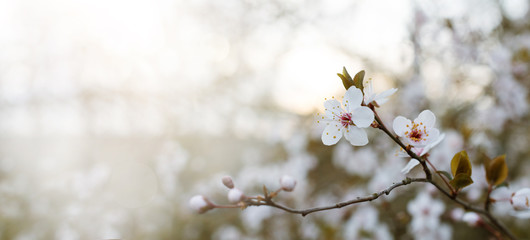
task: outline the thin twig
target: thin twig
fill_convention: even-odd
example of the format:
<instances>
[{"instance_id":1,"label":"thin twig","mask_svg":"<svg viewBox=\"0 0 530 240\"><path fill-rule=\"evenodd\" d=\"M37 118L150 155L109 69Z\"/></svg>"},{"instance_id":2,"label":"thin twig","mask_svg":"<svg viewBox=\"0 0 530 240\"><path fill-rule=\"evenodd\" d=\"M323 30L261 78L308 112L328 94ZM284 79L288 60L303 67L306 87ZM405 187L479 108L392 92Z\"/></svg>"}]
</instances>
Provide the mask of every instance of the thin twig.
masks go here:
<instances>
[{"instance_id":1,"label":"thin twig","mask_svg":"<svg viewBox=\"0 0 530 240\"><path fill-rule=\"evenodd\" d=\"M305 216L311 213L333 209L340 208L350 205L363 202L372 201L378 198L383 195L388 195L392 190L401 186L404 186L414 182L429 182L429 180L425 178L407 178L400 182L396 183L381 191L365 197L337 203L332 205L299 210L290 208L276 203L269 198L262 201L252 201L246 202L247 206L269 206L277 208L292 213L299 214Z\"/></svg>"},{"instance_id":2,"label":"thin twig","mask_svg":"<svg viewBox=\"0 0 530 240\"><path fill-rule=\"evenodd\" d=\"M429 158L425 158L425 160L433 169L443 181L447 187L451 190L452 195L453 195L457 192L454 189L446 179L445 176L440 173L436 168L428 159Z\"/></svg>"},{"instance_id":3,"label":"thin twig","mask_svg":"<svg viewBox=\"0 0 530 240\"><path fill-rule=\"evenodd\" d=\"M490 205L491 201L490 197L492 190L493 190L492 185L490 185L489 183L487 192L486 197L484 209L489 212Z\"/></svg>"}]
</instances>

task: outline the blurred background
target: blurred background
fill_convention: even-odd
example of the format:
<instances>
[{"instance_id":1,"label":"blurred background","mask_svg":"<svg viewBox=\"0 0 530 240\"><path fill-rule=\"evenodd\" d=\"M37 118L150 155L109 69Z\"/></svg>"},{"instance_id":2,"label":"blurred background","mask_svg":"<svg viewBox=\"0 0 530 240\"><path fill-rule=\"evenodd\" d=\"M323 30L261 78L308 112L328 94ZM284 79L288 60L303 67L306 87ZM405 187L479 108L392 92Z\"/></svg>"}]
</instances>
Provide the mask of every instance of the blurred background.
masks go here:
<instances>
[{"instance_id":1,"label":"blurred background","mask_svg":"<svg viewBox=\"0 0 530 240\"><path fill-rule=\"evenodd\" d=\"M397 148L390 139L374 129L368 129L370 143L363 147L353 147L343 139L333 147L324 146L319 138L323 127L316 124L315 114L323 111L324 98L341 97L345 91L337 74L345 66L352 75L364 69L378 92L394 87L400 89L378 112L388 125L398 114L413 120L423 109L431 109L437 115L437 127L446 134L445 140L431 152L431 159L442 170L450 170L449 163L455 153L466 149L474 161L473 184L460 195L469 202L483 204L486 185L479 155L484 153L491 157L506 153L510 174L504 191L511 192L530 185L529 111L530 63L530 16L528 0L414 1L235 0L219 1L144 0L72 1L4 0L0 5L0 239L440 239L484 239L491 235L483 228L466 226L461 220L462 210L426 185L418 184L399 189L376 201L302 217L266 207L252 207L245 210L216 209L199 216L188 208L190 196L201 194L220 204L227 203L227 189L220 183L223 175L233 176L236 186L249 195L260 194L262 185L275 190L282 175L291 174L299 182L294 192L280 194L278 201L295 208L305 208L330 204L379 191L404 178L400 171L408 160L396 157ZM520 238L529 238L527 213L515 213L507 202L498 202L492 210ZM426 205L440 209L418 215L415 210Z\"/></svg>"}]
</instances>

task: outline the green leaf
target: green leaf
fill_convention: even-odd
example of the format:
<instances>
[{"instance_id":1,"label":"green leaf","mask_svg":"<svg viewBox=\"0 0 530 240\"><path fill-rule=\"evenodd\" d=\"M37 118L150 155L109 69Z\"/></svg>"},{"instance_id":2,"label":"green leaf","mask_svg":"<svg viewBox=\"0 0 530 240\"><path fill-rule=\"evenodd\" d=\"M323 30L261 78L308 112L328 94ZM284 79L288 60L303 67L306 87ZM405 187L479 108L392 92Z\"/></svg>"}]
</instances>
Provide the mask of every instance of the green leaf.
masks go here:
<instances>
[{"instance_id":1,"label":"green leaf","mask_svg":"<svg viewBox=\"0 0 530 240\"><path fill-rule=\"evenodd\" d=\"M436 171L437 173L442 174L450 180L452 180L452 178L451 174L445 171L444 171L438 170L440 171Z\"/></svg>"},{"instance_id":2,"label":"green leaf","mask_svg":"<svg viewBox=\"0 0 530 240\"><path fill-rule=\"evenodd\" d=\"M352 77L350 76L345 67L343 67L343 71L342 73L347 79L353 83Z\"/></svg>"},{"instance_id":3,"label":"green leaf","mask_svg":"<svg viewBox=\"0 0 530 240\"><path fill-rule=\"evenodd\" d=\"M486 167L486 178L490 184L494 185L498 185L504 182L506 179L508 175L508 168L506 164L505 157L507 156L503 155L502 155L497 157L490 161L488 165Z\"/></svg>"},{"instance_id":4,"label":"green leaf","mask_svg":"<svg viewBox=\"0 0 530 240\"><path fill-rule=\"evenodd\" d=\"M455 179L458 174L465 174L469 176L471 176L472 172L471 164L468 156L466 151L464 150L454 155L454 156L451 162L451 169L452 173L455 177Z\"/></svg>"},{"instance_id":5,"label":"green leaf","mask_svg":"<svg viewBox=\"0 0 530 240\"><path fill-rule=\"evenodd\" d=\"M363 88L363 81L365 74L365 72L366 71L362 70L356 74L353 79L353 85L359 89L364 93Z\"/></svg>"},{"instance_id":6,"label":"green leaf","mask_svg":"<svg viewBox=\"0 0 530 240\"><path fill-rule=\"evenodd\" d=\"M459 173L449 182L457 191L473 183L473 181L470 176L470 175L463 173Z\"/></svg>"},{"instance_id":7,"label":"green leaf","mask_svg":"<svg viewBox=\"0 0 530 240\"><path fill-rule=\"evenodd\" d=\"M350 79L349 79L345 76L339 73L336 74L341 78L343 84L346 89L349 89L349 87L353 86L353 82L350 77Z\"/></svg>"}]
</instances>

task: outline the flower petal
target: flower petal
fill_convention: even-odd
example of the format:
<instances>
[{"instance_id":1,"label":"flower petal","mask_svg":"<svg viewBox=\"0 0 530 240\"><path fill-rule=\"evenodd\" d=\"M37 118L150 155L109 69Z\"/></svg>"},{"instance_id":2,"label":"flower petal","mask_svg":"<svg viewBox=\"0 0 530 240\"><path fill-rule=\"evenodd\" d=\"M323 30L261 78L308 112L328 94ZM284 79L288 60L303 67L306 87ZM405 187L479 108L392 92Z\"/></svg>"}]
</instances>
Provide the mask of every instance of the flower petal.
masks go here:
<instances>
[{"instance_id":1,"label":"flower petal","mask_svg":"<svg viewBox=\"0 0 530 240\"><path fill-rule=\"evenodd\" d=\"M344 133L345 138L354 146L363 146L367 144L368 142L367 134L364 130L359 128L355 126L349 126Z\"/></svg>"},{"instance_id":2,"label":"flower petal","mask_svg":"<svg viewBox=\"0 0 530 240\"><path fill-rule=\"evenodd\" d=\"M363 93L357 88L353 86L346 91L346 92L343 99L343 104L345 108L346 111L351 113L351 111L355 108L360 106L363 100Z\"/></svg>"},{"instance_id":3,"label":"flower petal","mask_svg":"<svg viewBox=\"0 0 530 240\"><path fill-rule=\"evenodd\" d=\"M383 93L377 94L377 95L374 99L378 105L381 105L387 102L388 101L388 97L394 94L398 89L397 88L393 88L388 90L381 92Z\"/></svg>"},{"instance_id":4,"label":"flower petal","mask_svg":"<svg viewBox=\"0 0 530 240\"><path fill-rule=\"evenodd\" d=\"M428 145L436 141L437 141L440 136L440 134L439 130L435 128L430 128L432 129L427 129L426 134L428 134L428 138L427 136L426 139L425 144Z\"/></svg>"},{"instance_id":5,"label":"flower petal","mask_svg":"<svg viewBox=\"0 0 530 240\"><path fill-rule=\"evenodd\" d=\"M393 122L393 127L394 131L398 136L402 137L404 136L406 131L409 131L412 124L412 122L404 117L400 116L399 116L395 118Z\"/></svg>"},{"instance_id":6,"label":"flower petal","mask_svg":"<svg viewBox=\"0 0 530 240\"><path fill-rule=\"evenodd\" d=\"M352 112L352 120L357 127L364 128L369 127L374 120L374 114L373 112L370 108L362 106L364 107L358 107L354 108Z\"/></svg>"},{"instance_id":7,"label":"flower petal","mask_svg":"<svg viewBox=\"0 0 530 240\"><path fill-rule=\"evenodd\" d=\"M419 161L418 161L415 159L411 159L407 164L401 171L401 173L405 174L409 173L412 169L418 165L419 165Z\"/></svg>"},{"instance_id":8,"label":"flower petal","mask_svg":"<svg viewBox=\"0 0 530 240\"><path fill-rule=\"evenodd\" d=\"M341 105L339 101L335 99L331 99L324 102L325 111L326 113L326 117L331 120L338 120L338 118L342 115L343 111L341 107Z\"/></svg>"},{"instance_id":9,"label":"flower petal","mask_svg":"<svg viewBox=\"0 0 530 240\"><path fill-rule=\"evenodd\" d=\"M437 145L445 138L445 134L441 134L441 135L437 137L434 141L427 145L419 155L421 156L427 153L429 150ZM435 129L435 130L439 131L436 129Z\"/></svg>"},{"instance_id":10,"label":"flower petal","mask_svg":"<svg viewBox=\"0 0 530 240\"><path fill-rule=\"evenodd\" d=\"M435 115L429 110L423 110L419 115L414 121L415 123L420 124L418 123L423 123L424 126L428 128L430 128L434 127L434 126L436 119Z\"/></svg>"},{"instance_id":11,"label":"flower petal","mask_svg":"<svg viewBox=\"0 0 530 240\"><path fill-rule=\"evenodd\" d=\"M325 128L321 137L324 144L330 146L328 145L333 145L337 143L341 138L343 134L342 133L343 129L341 125L338 123L334 123L332 122Z\"/></svg>"}]
</instances>

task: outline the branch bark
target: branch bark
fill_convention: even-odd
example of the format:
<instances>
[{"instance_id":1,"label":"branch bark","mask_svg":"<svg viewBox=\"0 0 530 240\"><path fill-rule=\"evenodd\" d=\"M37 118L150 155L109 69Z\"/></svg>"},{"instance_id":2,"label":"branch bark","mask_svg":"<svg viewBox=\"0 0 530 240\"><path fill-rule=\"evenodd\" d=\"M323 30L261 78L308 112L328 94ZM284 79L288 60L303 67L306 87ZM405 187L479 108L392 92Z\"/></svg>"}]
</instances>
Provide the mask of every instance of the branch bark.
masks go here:
<instances>
[{"instance_id":1,"label":"branch bark","mask_svg":"<svg viewBox=\"0 0 530 240\"><path fill-rule=\"evenodd\" d=\"M298 210L300 209L294 209L281 205L277 203L273 202L271 198L267 198L263 200L259 201L254 200L246 202L247 206L268 206L277 208L291 213L298 214L305 216L312 213L322 211L340 208L354 204L363 202L372 201L378 198L383 195L387 195L396 188L410 184L416 182L429 182L429 180L425 178L407 178L400 182L396 183L381 191L368 196L347 201L337 203L332 205Z\"/></svg>"}]
</instances>

